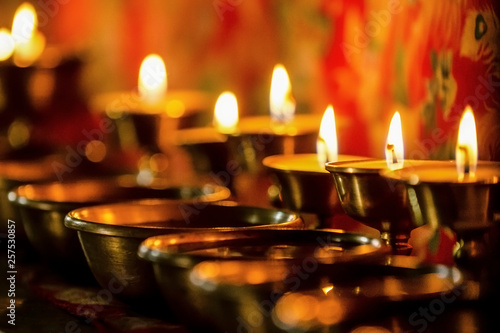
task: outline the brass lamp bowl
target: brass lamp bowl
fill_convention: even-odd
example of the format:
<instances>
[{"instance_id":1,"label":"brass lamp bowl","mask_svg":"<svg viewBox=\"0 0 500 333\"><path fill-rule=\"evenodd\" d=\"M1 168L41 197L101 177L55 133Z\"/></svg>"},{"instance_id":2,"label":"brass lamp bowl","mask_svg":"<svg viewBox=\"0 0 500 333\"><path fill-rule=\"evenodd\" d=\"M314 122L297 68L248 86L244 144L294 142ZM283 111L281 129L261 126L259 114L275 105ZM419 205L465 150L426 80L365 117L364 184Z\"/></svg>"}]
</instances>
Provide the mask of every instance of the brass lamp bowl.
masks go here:
<instances>
[{"instance_id":1,"label":"brass lamp bowl","mask_svg":"<svg viewBox=\"0 0 500 333\"><path fill-rule=\"evenodd\" d=\"M62 262L86 266L82 251L78 243L76 231L64 227L64 218L69 211L85 206L90 206L99 204L146 198L163 198L178 202L210 202L224 200L230 196L230 192L227 188L215 185L193 186L171 186L166 182L159 179L147 186L141 186L135 181L135 177L122 176L113 178L99 179L91 179L67 182L56 182L22 185L12 190L9 194L9 200L15 204L19 209L21 217L28 239L38 253L48 262Z\"/></svg>"},{"instance_id":2,"label":"brass lamp bowl","mask_svg":"<svg viewBox=\"0 0 500 333\"><path fill-rule=\"evenodd\" d=\"M261 327L269 327L269 331L280 332L356 332L346 327L362 327L360 323L370 323L376 318L385 318L398 312L399 305L414 302L431 302L436 299L456 298L464 287L464 277L456 267L447 267L440 265L425 267L419 265L413 256L399 256L398 261L389 266L373 266L366 268L365 272L358 271L359 275L354 276L350 283L344 284L332 284L326 287L320 284L307 290L300 290L287 293L276 301L273 308L269 308L269 316L263 318ZM216 291L227 290L227 298L235 303L232 308L237 308L243 298L235 298L236 293L230 291L239 288L220 273L220 277L212 278L217 285ZM251 322L262 303L251 302L254 308L240 306L238 315L249 328ZM366 331L373 332L389 332L385 327L379 330L375 327L366 325ZM400 323L396 323L393 330L401 329ZM408 325L407 331L414 329L414 323L410 322L413 326Z\"/></svg>"},{"instance_id":3,"label":"brass lamp bowl","mask_svg":"<svg viewBox=\"0 0 500 333\"><path fill-rule=\"evenodd\" d=\"M190 164L199 177L229 188L233 194L236 194L234 183L235 175L239 173L241 167L237 165L235 160L231 158L227 142L227 136L218 132L214 127L196 127L194 128L179 129L172 134L174 144L186 152L190 158L191 162Z\"/></svg>"},{"instance_id":4,"label":"brass lamp bowl","mask_svg":"<svg viewBox=\"0 0 500 333\"><path fill-rule=\"evenodd\" d=\"M417 226L428 225L434 228L445 225L455 232L463 244L456 254L456 259L459 259L468 266L477 266L486 254L482 239L483 235L491 226L494 219L494 214L498 209L500 202L497 191L500 187L500 162L479 161L475 174L462 180L458 179L455 161L449 161L430 161L390 172L386 171L381 175L392 181L404 184L406 188L412 220Z\"/></svg>"},{"instance_id":5,"label":"brass lamp bowl","mask_svg":"<svg viewBox=\"0 0 500 333\"><path fill-rule=\"evenodd\" d=\"M223 174L230 180L238 201L251 205L264 206L269 206L268 189L271 184L265 168L262 163L264 158L268 156L280 154L312 153L316 151L316 142L321 120L321 115L313 114L301 114L295 116L288 125L274 124L270 116L254 116L240 119L236 132L227 135L227 145L230 156L229 168Z\"/></svg>"},{"instance_id":6,"label":"brass lamp bowl","mask_svg":"<svg viewBox=\"0 0 500 333\"><path fill-rule=\"evenodd\" d=\"M291 136L270 133L264 134L254 134L249 133L245 134L233 135L228 136L228 143L230 151L244 171L254 174L263 173L265 170L262 165L263 158L269 156L287 153L287 144L294 149L288 154L297 153L311 153L315 151L315 146L317 137L317 133L311 133L299 134Z\"/></svg>"},{"instance_id":7,"label":"brass lamp bowl","mask_svg":"<svg viewBox=\"0 0 500 333\"><path fill-rule=\"evenodd\" d=\"M482 179L458 181L457 179L451 181L451 177L439 178L443 173L455 170L455 161L432 161L432 170L429 170L429 164L406 167L399 170L385 172L381 175L395 181L400 181L406 185L410 204L412 220L419 226L427 224L436 227L440 225L446 225L456 232L476 230L485 230L493 220L493 214L498 201L493 192L500 184L500 163L483 161L478 163L478 169L484 169L490 171L490 176ZM422 178L422 172L432 172L436 176L433 180Z\"/></svg>"},{"instance_id":8,"label":"brass lamp bowl","mask_svg":"<svg viewBox=\"0 0 500 333\"><path fill-rule=\"evenodd\" d=\"M282 154L312 153L316 151L316 142L321 121L321 115L311 114L303 114L295 116L292 122L288 125L274 125L269 116L261 116L249 117L241 119L238 125L238 132L228 135L228 145L233 158L237 161L244 171L254 174L263 173L265 169L262 164L263 159L268 156Z\"/></svg>"},{"instance_id":9,"label":"brass lamp bowl","mask_svg":"<svg viewBox=\"0 0 500 333\"><path fill-rule=\"evenodd\" d=\"M137 250L142 241L150 237L165 234L190 233L211 230L213 234L217 236L217 230L240 229L244 230L274 228L302 228L303 222L297 215L283 211L252 207L229 205L176 203L171 201L157 199L88 207L72 211L66 216L65 224L68 228L77 230L80 242L91 270L98 282L105 288L112 278L117 278L125 283L123 291L117 297L132 300L158 295L151 264L138 258Z\"/></svg>"},{"instance_id":10,"label":"brass lamp bowl","mask_svg":"<svg viewBox=\"0 0 500 333\"><path fill-rule=\"evenodd\" d=\"M182 90L174 90L168 92L164 98L154 103L149 103L142 99L138 93L130 91L105 93L93 97L90 103L91 108L99 114L103 114L113 122L116 129L111 137L112 144L125 150L132 149L138 146L147 150L151 153L163 151L172 143L170 138L172 133L177 129L198 126L204 121L204 114L213 106L213 96L200 91Z\"/></svg>"},{"instance_id":11,"label":"brass lamp bowl","mask_svg":"<svg viewBox=\"0 0 500 333\"><path fill-rule=\"evenodd\" d=\"M26 236L20 219L20 215L17 208L8 198L8 192L18 186L29 183L35 183L53 180L58 180L51 164L56 160L56 156L50 155L44 157L9 159L0 160L0 222L1 228L0 233L7 233L7 224L9 219L19 222L16 227L16 237L18 242L27 242Z\"/></svg>"},{"instance_id":12,"label":"brass lamp bowl","mask_svg":"<svg viewBox=\"0 0 500 333\"><path fill-rule=\"evenodd\" d=\"M316 154L302 154L284 155L275 155L264 158L263 165L267 167L272 177L273 183L279 190L279 202L286 208L294 211L312 213L324 218L332 216L339 209L341 209L338 195L332 177L324 167L320 167L318 163ZM364 157L347 155L339 155L339 161L362 160Z\"/></svg>"},{"instance_id":13,"label":"brass lamp bowl","mask_svg":"<svg viewBox=\"0 0 500 333\"><path fill-rule=\"evenodd\" d=\"M178 146L186 150L192 158L192 164L195 170L199 173L208 173L212 172L216 174L221 171L225 171L230 158L228 148L226 143L227 139L225 135L218 132L215 128L209 127L196 127L194 128L179 129L173 134L174 138L173 140L176 146Z\"/></svg>"},{"instance_id":14,"label":"brass lamp bowl","mask_svg":"<svg viewBox=\"0 0 500 333\"><path fill-rule=\"evenodd\" d=\"M411 221L407 197L404 185L381 176L380 171L387 169L385 160L372 159L368 160L326 163L326 168L332 175L342 207L347 215L362 223L380 231L382 239L396 248L399 247L403 250L408 247L407 243L410 231L416 227ZM405 160L405 164L411 164L412 161Z\"/></svg>"},{"instance_id":15,"label":"brass lamp bowl","mask_svg":"<svg viewBox=\"0 0 500 333\"><path fill-rule=\"evenodd\" d=\"M406 302L430 300L445 296L455 297L456 289L461 287L464 278L457 268L438 265L426 267L419 266L415 257L407 256L396 256L390 264L381 264L375 260L361 263L355 261L328 265L318 264L316 271L307 260L290 264L275 261L229 260L210 260L199 263L190 270L189 278L196 300L197 311L203 315L207 324L213 326L217 332L344 332L346 322L360 323L365 319L381 317L393 313L395 307Z\"/></svg>"},{"instance_id":16,"label":"brass lamp bowl","mask_svg":"<svg viewBox=\"0 0 500 333\"><path fill-rule=\"evenodd\" d=\"M322 230L260 230L206 232L171 235L165 235L149 238L142 243L138 253L140 257L152 262L156 280L167 303L178 318L195 331L199 331L200 327L210 327L220 331L228 328L219 326L221 320L231 324L231 332L237 327L238 317L231 314L245 306L253 306L251 301L255 299L262 301L272 297L279 297L281 292L294 289L318 282L317 277L326 270L337 271L336 276L342 280L345 276L347 265L356 263L364 265L369 262L377 262L385 257L387 247L378 239L356 234ZM233 294L234 297L241 297L242 304L238 305L238 309L228 309L232 304L224 301L224 293L204 279L216 276L220 274L237 276L232 282L239 287L239 294ZM265 293L246 298L253 284L266 284ZM224 265L223 271L219 270L218 264ZM198 273L192 270L201 265Z\"/></svg>"}]
</instances>

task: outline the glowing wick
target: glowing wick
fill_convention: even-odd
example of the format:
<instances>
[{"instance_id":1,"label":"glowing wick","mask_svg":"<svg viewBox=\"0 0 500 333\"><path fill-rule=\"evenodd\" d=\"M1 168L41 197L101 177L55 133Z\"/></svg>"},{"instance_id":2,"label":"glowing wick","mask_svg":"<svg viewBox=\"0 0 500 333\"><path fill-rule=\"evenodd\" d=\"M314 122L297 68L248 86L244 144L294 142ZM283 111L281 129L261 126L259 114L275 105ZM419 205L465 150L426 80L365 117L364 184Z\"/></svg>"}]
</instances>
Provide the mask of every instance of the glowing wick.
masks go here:
<instances>
[{"instance_id":1,"label":"glowing wick","mask_svg":"<svg viewBox=\"0 0 500 333\"><path fill-rule=\"evenodd\" d=\"M389 151L392 157L392 162L393 164L397 164L398 162L397 156L395 150L395 145L393 144L387 144L386 149L388 151Z\"/></svg>"}]
</instances>

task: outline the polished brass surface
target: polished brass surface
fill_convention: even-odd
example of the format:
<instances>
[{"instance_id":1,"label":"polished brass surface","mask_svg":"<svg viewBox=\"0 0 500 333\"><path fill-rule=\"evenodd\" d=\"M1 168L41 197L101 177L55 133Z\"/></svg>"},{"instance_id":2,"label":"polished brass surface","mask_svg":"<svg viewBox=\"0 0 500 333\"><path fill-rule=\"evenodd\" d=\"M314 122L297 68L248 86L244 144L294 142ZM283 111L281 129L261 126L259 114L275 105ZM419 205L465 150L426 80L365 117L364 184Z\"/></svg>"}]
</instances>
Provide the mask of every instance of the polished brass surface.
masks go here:
<instances>
[{"instance_id":1,"label":"polished brass surface","mask_svg":"<svg viewBox=\"0 0 500 333\"><path fill-rule=\"evenodd\" d=\"M320 328L324 330L340 321L363 315L366 308L375 309L389 302L428 299L449 293L462 282L462 276L457 269L440 266L420 267L416 257L398 256L386 256L388 247L384 246L380 240L354 234L315 230L284 230L276 231L261 230L248 232L231 232L166 235L147 239L139 249L139 256L153 262L155 276L167 302L182 321L196 331L204 327L211 327L218 331L233 332L248 329L265 332L284 331L284 327L276 327L276 306L288 301L291 294L310 295L323 301L328 297L339 297L337 305L347 312L337 317L338 321L323 322ZM309 298L303 298L301 304L289 310L289 316L295 316L297 328L315 318L316 307L306 305ZM329 301L323 305L330 311L336 311ZM357 249L365 248L366 252L355 253ZM296 313L297 308L303 309L304 313ZM319 306L318 311L323 312L323 307Z\"/></svg>"},{"instance_id":2,"label":"polished brass surface","mask_svg":"<svg viewBox=\"0 0 500 333\"><path fill-rule=\"evenodd\" d=\"M321 217L329 217L333 215L335 211L341 209L338 195L331 175L324 169L312 170L310 165L312 160L316 163L317 158L316 154L299 154L294 156L284 155L279 155L269 156L263 159L263 165L268 168L274 184L279 191L278 203L291 210L296 211L316 214ZM349 160L363 159L358 156L343 155L342 159ZM295 165L287 165L287 159L294 161ZM304 165L304 169L296 169L300 162Z\"/></svg>"},{"instance_id":3,"label":"polished brass surface","mask_svg":"<svg viewBox=\"0 0 500 333\"><path fill-rule=\"evenodd\" d=\"M411 230L416 226L411 222L406 191L403 184L383 178L379 173L381 169L368 169L358 168L357 164L365 163L365 161L349 162L327 163L326 168L332 175L342 207L349 216L363 223L380 231L382 235L386 234L390 241L397 242L400 237L402 242L406 241Z\"/></svg>"},{"instance_id":4,"label":"polished brass surface","mask_svg":"<svg viewBox=\"0 0 500 333\"><path fill-rule=\"evenodd\" d=\"M114 202L144 198L166 198L179 202L206 202L224 200L231 195L227 188L214 185L198 186L170 186L160 179L148 186L139 186L132 177L121 176L108 179L91 179L67 182L56 182L22 185L12 190L9 194L9 200L18 207L28 239L35 249L49 262L78 262L78 257L84 265L86 265L77 238L77 233L64 227L64 218L68 212L77 208L110 202Z\"/></svg>"},{"instance_id":5,"label":"polished brass surface","mask_svg":"<svg viewBox=\"0 0 500 333\"><path fill-rule=\"evenodd\" d=\"M53 180L57 179L51 164L57 160L55 156L50 155L45 157L16 159L10 159L0 160L0 219L1 233L7 233L7 223L8 219L21 222L20 217L19 209L8 200L8 193L16 187L25 184ZM27 240L21 223L20 223L16 229L16 235L18 241Z\"/></svg>"},{"instance_id":6,"label":"polished brass surface","mask_svg":"<svg viewBox=\"0 0 500 333\"><path fill-rule=\"evenodd\" d=\"M175 132L173 141L175 145L181 148L187 152L191 160L191 164L196 172L200 175L207 175L216 181L217 175L225 175L223 181L217 180L219 184L226 186L235 194L234 179L240 168L231 157L227 143L227 136L220 133L214 128L209 127L203 128L192 128L179 130Z\"/></svg>"},{"instance_id":7,"label":"polished brass surface","mask_svg":"<svg viewBox=\"0 0 500 333\"><path fill-rule=\"evenodd\" d=\"M171 144L172 133L181 128L193 127L207 121L205 116L207 112L214 104L213 96L199 91L181 90L168 91L170 92L163 99L156 103L147 103L138 94L130 92L114 92L101 94L93 98L90 102L92 109L101 113L111 120L116 128L110 138L112 147L119 147L126 151L141 148L150 153L166 150Z\"/></svg>"},{"instance_id":8,"label":"polished brass surface","mask_svg":"<svg viewBox=\"0 0 500 333\"><path fill-rule=\"evenodd\" d=\"M128 299L135 299L154 295L156 289L151 265L137 257L137 250L141 242L150 237L165 234L172 234L184 232L202 231L221 229L303 228L303 222L297 215L284 211L253 207L238 206L226 203L218 205L201 202L196 203L174 202L167 200L155 199L82 208L69 212L64 223L67 227L78 231L80 242L91 270L98 282L104 287L108 285L110 280L114 278L126 282L123 292L116 296Z\"/></svg>"},{"instance_id":9,"label":"polished brass surface","mask_svg":"<svg viewBox=\"0 0 500 333\"><path fill-rule=\"evenodd\" d=\"M393 181L400 182L406 186L410 210L413 221L419 226L427 224L436 227L442 225L448 226L458 233L487 229L493 219L493 215L499 199L494 195L500 184L500 163L488 162L479 162L478 169L485 165L493 170L491 176L483 179L460 181L441 180L437 178L429 180L422 179L417 176L421 170L428 170L429 166L425 165L419 166L414 166L390 172L385 172L381 175ZM436 173L451 164L454 168L454 161L434 161Z\"/></svg>"},{"instance_id":10,"label":"polished brass surface","mask_svg":"<svg viewBox=\"0 0 500 333\"><path fill-rule=\"evenodd\" d=\"M368 271L368 278L354 279L352 284L343 285L337 284L331 284L326 287L319 285L315 288L310 290L287 293L277 301L271 313L273 320L267 321L273 331L280 329L285 331L291 328L297 332L333 332L338 325L350 320L358 321L363 318L377 316L378 313L393 313L390 309L396 307L399 301L424 301L424 304L432 304L432 300L456 299L463 287L463 276L456 268L440 266L435 266L424 269L414 265L413 267L402 268L396 273L390 273L391 269L396 267L387 266L387 271L374 277ZM241 303L242 299L236 298L234 293L226 295L229 299L240 305L240 317L247 318L251 315L250 308ZM368 332L389 332L385 329L379 330L375 327L371 327ZM227 289L221 283L215 292L223 288ZM229 321L223 321L227 325Z\"/></svg>"},{"instance_id":11,"label":"polished brass surface","mask_svg":"<svg viewBox=\"0 0 500 333\"><path fill-rule=\"evenodd\" d=\"M270 170L272 181L279 191L279 195L278 202L288 209L300 212L314 213L323 216L329 216L333 215L335 209L339 207L339 199L331 176L327 173L300 172L276 169L266 163L266 157L263 162Z\"/></svg>"},{"instance_id":12,"label":"polished brass surface","mask_svg":"<svg viewBox=\"0 0 500 333\"><path fill-rule=\"evenodd\" d=\"M297 230L288 226L287 230L269 229L208 231L201 233L184 233L173 235L165 235L149 238L142 243L139 249L139 256L152 262L165 263L172 265L184 265L191 266L196 263L209 259L230 259L241 258L249 260L268 260L295 261L310 257L314 257L317 263L328 264L369 260L384 254L387 249L378 239L354 233L346 233L335 230Z\"/></svg>"},{"instance_id":13,"label":"polished brass surface","mask_svg":"<svg viewBox=\"0 0 500 333\"><path fill-rule=\"evenodd\" d=\"M211 265L205 266L205 273L213 277L217 274L237 275L234 284L239 286L238 295L249 307L254 300L264 301L272 295L273 286L277 286L285 280L289 282L292 289L296 284L294 274L300 269L302 278L297 281L304 286L318 280L318 272L328 270L337 271L340 278L346 264L376 262L384 259L388 248L378 240L358 234L313 230L260 230L207 232L172 235L164 235L147 239L140 245L139 256L152 262L157 282L167 303L181 320L188 326L201 325L192 328L196 331L202 327L213 326L224 317L229 322L233 322L238 317L225 316L235 310L227 307L233 305L225 301L220 290L215 293L208 292L202 288L209 285L193 274L192 270L196 265L214 261L215 264L227 262L229 266L224 266L223 272ZM246 300L247 293L253 291L255 284L265 285L260 294L254 294ZM241 264L236 268L231 265L236 259ZM256 267L260 270L256 275L252 269Z\"/></svg>"},{"instance_id":14,"label":"polished brass surface","mask_svg":"<svg viewBox=\"0 0 500 333\"><path fill-rule=\"evenodd\" d=\"M201 174L204 173L209 173L217 174L220 172L230 172L228 163L230 160L229 152L225 142L201 142L199 143L191 143L179 145L189 153L195 171Z\"/></svg>"},{"instance_id":15,"label":"polished brass surface","mask_svg":"<svg viewBox=\"0 0 500 333\"><path fill-rule=\"evenodd\" d=\"M413 220L419 225L429 224L434 227L441 225L447 225L457 232L487 228L492 219L492 206L491 185L485 184L453 184L423 183L413 184L407 183L408 189L408 196Z\"/></svg>"},{"instance_id":16,"label":"polished brass surface","mask_svg":"<svg viewBox=\"0 0 500 333\"><path fill-rule=\"evenodd\" d=\"M474 176L469 175L463 179L457 175L454 161L434 161L432 167L426 166L407 167L397 171L383 173L384 177L405 184L412 219L416 225L427 225L434 230L438 228L449 228L456 233L457 243L453 249L449 248L438 249L442 252L447 251L445 255L452 256L456 265L465 273L468 286L466 298L475 300L489 297L496 289L490 280L495 273L492 264L497 256L494 243L495 235L494 222L499 200L498 196L500 169L500 162L479 161Z\"/></svg>"},{"instance_id":17,"label":"polished brass surface","mask_svg":"<svg viewBox=\"0 0 500 333\"><path fill-rule=\"evenodd\" d=\"M262 161L265 157L275 155L287 153L289 154L310 153L314 153L316 149L317 131L311 131L304 133L299 133L295 135L282 135L269 132L245 133L230 135L228 137L228 144L230 151L232 157L236 160L243 170L252 173L261 173L265 171Z\"/></svg>"},{"instance_id":18,"label":"polished brass surface","mask_svg":"<svg viewBox=\"0 0 500 333\"><path fill-rule=\"evenodd\" d=\"M233 332L251 330L265 332L334 332L337 325L350 320L360 320L390 308L406 302L438 299L442 297L455 298L462 288L463 276L456 268L437 266L422 268L415 264L410 267L399 267L394 264L384 265L353 265L333 268L329 271L315 272L308 272L304 269L293 274L289 266L268 263L237 261L207 261L196 265L189 273L189 287L183 290L184 294L191 302L185 310L205 326L210 326L219 332ZM159 267L154 271L161 276L169 274L168 269ZM342 275L346 278L339 281L335 278Z\"/></svg>"}]
</instances>

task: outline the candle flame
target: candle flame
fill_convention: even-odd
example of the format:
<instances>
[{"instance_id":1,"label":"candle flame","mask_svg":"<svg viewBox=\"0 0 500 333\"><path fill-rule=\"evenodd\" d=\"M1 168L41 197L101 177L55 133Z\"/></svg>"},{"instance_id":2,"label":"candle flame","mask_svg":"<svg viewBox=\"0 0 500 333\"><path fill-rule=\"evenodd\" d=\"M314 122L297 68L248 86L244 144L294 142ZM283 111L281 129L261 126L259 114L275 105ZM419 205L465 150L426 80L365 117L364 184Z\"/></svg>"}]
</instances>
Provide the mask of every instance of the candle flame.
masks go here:
<instances>
[{"instance_id":1,"label":"candle flame","mask_svg":"<svg viewBox=\"0 0 500 333\"><path fill-rule=\"evenodd\" d=\"M142 62L139 73L138 88L141 98L150 103L155 103L160 101L165 96L167 88L167 74L164 62L160 56L156 54L150 54Z\"/></svg>"},{"instance_id":2,"label":"candle flame","mask_svg":"<svg viewBox=\"0 0 500 333\"><path fill-rule=\"evenodd\" d=\"M317 149L317 156L320 167L324 167L325 163L329 162L333 162L337 160L338 156L338 146L336 130L335 117L333 108L330 104L325 111L321 123L316 147Z\"/></svg>"},{"instance_id":3,"label":"candle flame","mask_svg":"<svg viewBox=\"0 0 500 333\"><path fill-rule=\"evenodd\" d=\"M385 153L387 165L389 169L394 170L402 168L404 164L404 147L402 131L401 118L399 112L395 112L390 124L388 135L386 142Z\"/></svg>"},{"instance_id":4,"label":"candle flame","mask_svg":"<svg viewBox=\"0 0 500 333\"><path fill-rule=\"evenodd\" d=\"M322 288L321 288L324 294L327 295L328 293L329 292L334 289L334 286L332 285L328 285L326 286Z\"/></svg>"},{"instance_id":5,"label":"candle flame","mask_svg":"<svg viewBox=\"0 0 500 333\"><path fill-rule=\"evenodd\" d=\"M477 165L478 157L477 137L475 121L471 107L467 106L462 116L460 124L456 149L456 166L460 181L469 176L474 178Z\"/></svg>"},{"instance_id":6,"label":"candle flame","mask_svg":"<svg viewBox=\"0 0 500 333\"><path fill-rule=\"evenodd\" d=\"M9 58L13 54L15 46L15 42L10 33L7 29L1 27L0 32L0 61L3 61Z\"/></svg>"},{"instance_id":7,"label":"candle flame","mask_svg":"<svg viewBox=\"0 0 500 333\"><path fill-rule=\"evenodd\" d=\"M235 132L238 124L238 109L237 100L234 94L230 92L226 91L221 94L218 99L215 106L214 117L214 124L218 131L222 133L229 134Z\"/></svg>"},{"instance_id":8,"label":"candle flame","mask_svg":"<svg viewBox=\"0 0 500 333\"><path fill-rule=\"evenodd\" d=\"M291 88L291 84L286 70L283 65L278 64L274 67L270 92L270 111L272 119L277 123L283 124L287 124L293 119L295 111L295 101L292 95Z\"/></svg>"},{"instance_id":9,"label":"candle flame","mask_svg":"<svg viewBox=\"0 0 500 333\"><path fill-rule=\"evenodd\" d=\"M16 11L13 22L11 35L15 43L14 56L13 60L16 65L20 67L26 67L31 65L39 58L43 51L45 46L45 37L37 30L38 26L38 21L35 9L31 4L25 2L20 5Z\"/></svg>"},{"instance_id":10,"label":"candle flame","mask_svg":"<svg viewBox=\"0 0 500 333\"><path fill-rule=\"evenodd\" d=\"M20 5L17 9L14 18L12 28L12 35L16 43L25 42L29 42L33 35L37 29L38 22L35 9L31 4L25 2Z\"/></svg>"}]
</instances>

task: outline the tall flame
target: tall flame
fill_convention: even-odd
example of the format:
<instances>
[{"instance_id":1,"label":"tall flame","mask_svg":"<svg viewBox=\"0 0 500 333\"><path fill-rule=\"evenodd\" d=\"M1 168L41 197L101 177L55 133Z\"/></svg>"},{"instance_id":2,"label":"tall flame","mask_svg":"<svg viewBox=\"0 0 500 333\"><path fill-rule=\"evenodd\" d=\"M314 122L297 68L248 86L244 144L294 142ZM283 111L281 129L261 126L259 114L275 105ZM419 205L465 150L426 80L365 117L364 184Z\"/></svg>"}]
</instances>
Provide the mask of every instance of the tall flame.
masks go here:
<instances>
[{"instance_id":1,"label":"tall flame","mask_svg":"<svg viewBox=\"0 0 500 333\"><path fill-rule=\"evenodd\" d=\"M325 163L329 162L333 162L337 160L338 156L338 146L336 130L335 117L333 108L330 104L325 111L321 123L316 147L317 149L317 156L320 167L324 167Z\"/></svg>"},{"instance_id":2,"label":"tall flame","mask_svg":"<svg viewBox=\"0 0 500 333\"><path fill-rule=\"evenodd\" d=\"M16 43L23 42L28 42L36 31L37 29L38 21L35 9L30 3L25 2L20 5L17 9L15 13L13 22L12 27L12 35Z\"/></svg>"},{"instance_id":3,"label":"tall flame","mask_svg":"<svg viewBox=\"0 0 500 333\"><path fill-rule=\"evenodd\" d=\"M296 105L291 90L291 84L286 70L283 65L278 64L274 67L270 92L270 111L272 119L277 123L284 124L288 123L293 119Z\"/></svg>"},{"instance_id":4,"label":"tall flame","mask_svg":"<svg viewBox=\"0 0 500 333\"><path fill-rule=\"evenodd\" d=\"M142 62L139 73L138 86L139 93L142 99L150 103L155 103L160 101L165 96L167 88L167 74L164 62L160 56L156 54L150 54Z\"/></svg>"},{"instance_id":5,"label":"tall flame","mask_svg":"<svg viewBox=\"0 0 500 333\"><path fill-rule=\"evenodd\" d=\"M239 119L238 110L237 100L234 94L230 92L226 91L221 94L218 99L215 106L214 117L214 124L218 131L222 133L229 134L235 132L238 124Z\"/></svg>"},{"instance_id":6,"label":"tall flame","mask_svg":"<svg viewBox=\"0 0 500 333\"><path fill-rule=\"evenodd\" d=\"M10 33L7 29L3 28L0 28L0 61L3 61L9 58L13 54L15 46L15 42Z\"/></svg>"},{"instance_id":7,"label":"tall flame","mask_svg":"<svg viewBox=\"0 0 500 333\"><path fill-rule=\"evenodd\" d=\"M388 136L386 141L385 154L387 165L389 169L394 170L402 168L404 164L404 147L402 131L401 118L399 112L395 112L395 113L391 121Z\"/></svg>"},{"instance_id":8,"label":"tall flame","mask_svg":"<svg viewBox=\"0 0 500 333\"><path fill-rule=\"evenodd\" d=\"M331 284L326 286L322 288L321 288L324 294L327 295L330 291L334 289L334 288L333 284Z\"/></svg>"},{"instance_id":9,"label":"tall flame","mask_svg":"<svg viewBox=\"0 0 500 333\"><path fill-rule=\"evenodd\" d=\"M462 116L460 124L456 149L456 164L458 175L461 180L467 176L474 177L477 165L478 157L477 137L475 121L471 107L467 106Z\"/></svg>"},{"instance_id":10,"label":"tall flame","mask_svg":"<svg viewBox=\"0 0 500 333\"><path fill-rule=\"evenodd\" d=\"M15 64L20 67L27 67L34 63L41 55L45 47L45 38L37 29L38 25L38 21L35 9L30 3L25 2L20 5L16 11L13 22L11 34L15 44L14 55L13 59Z\"/></svg>"}]
</instances>

